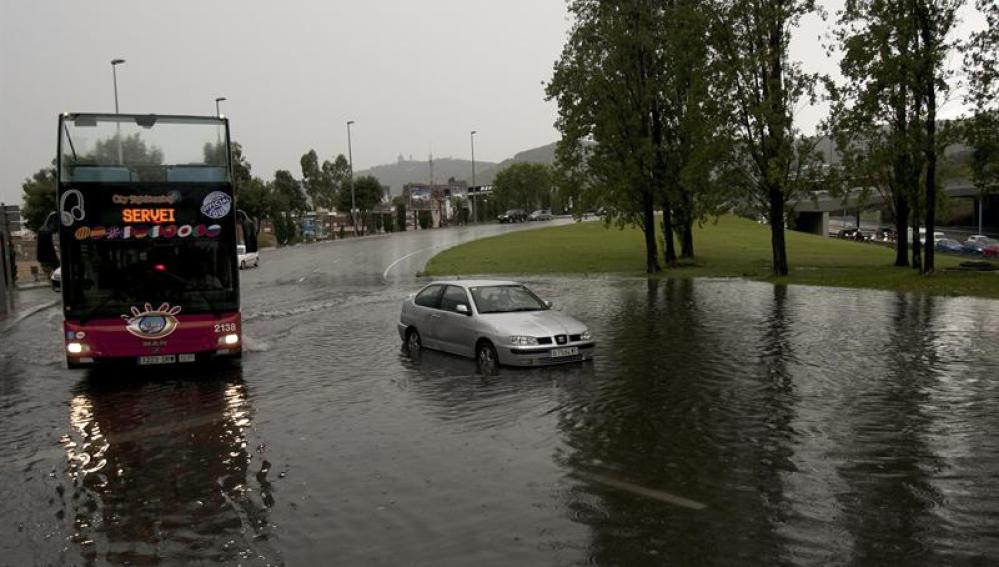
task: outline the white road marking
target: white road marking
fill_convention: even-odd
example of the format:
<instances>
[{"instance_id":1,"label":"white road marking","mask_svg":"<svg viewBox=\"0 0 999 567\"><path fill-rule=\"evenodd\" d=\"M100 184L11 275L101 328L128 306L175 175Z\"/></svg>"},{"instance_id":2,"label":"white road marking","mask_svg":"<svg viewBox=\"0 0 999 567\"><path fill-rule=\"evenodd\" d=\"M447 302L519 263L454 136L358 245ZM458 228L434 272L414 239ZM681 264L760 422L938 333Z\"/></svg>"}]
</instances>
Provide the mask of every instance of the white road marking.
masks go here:
<instances>
[{"instance_id":1,"label":"white road marking","mask_svg":"<svg viewBox=\"0 0 999 567\"><path fill-rule=\"evenodd\" d=\"M599 483L609 487L677 506L695 510L702 510L706 508L705 504L659 490L649 488L588 471L577 470L569 474L581 479Z\"/></svg>"},{"instance_id":2,"label":"white road marking","mask_svg":"<svg viewBox=\"0 0 999 567\"><path fill-rule=\"evenodd\" d=\"M383 273L383 279L387 281L389 272L397 265L401 262L415 255L435 248L435 246L431 246L429 247L423 248L406 255L395 260L387 267Z\"/></svg>"}]
</instances>

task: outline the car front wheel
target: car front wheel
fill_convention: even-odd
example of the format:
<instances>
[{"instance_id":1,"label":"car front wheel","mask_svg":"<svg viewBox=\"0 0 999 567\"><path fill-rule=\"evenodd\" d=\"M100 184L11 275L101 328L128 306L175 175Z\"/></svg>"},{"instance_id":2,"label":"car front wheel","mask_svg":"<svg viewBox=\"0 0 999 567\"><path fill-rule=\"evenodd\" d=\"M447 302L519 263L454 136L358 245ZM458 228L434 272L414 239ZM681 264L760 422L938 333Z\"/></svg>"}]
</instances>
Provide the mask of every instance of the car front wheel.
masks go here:
<instances>
[{"instance_id":1,"label":"car front wheel","mask_svg":"<svg viewBox=\"0 0 999 567\"><path fill-rule=\"evenodd\" d=\"M498 357L495 348L487 341L483 340L476 346L476 360L480 370L485 373L490 373L495 372L499 365Z\"/></svg>"},{"instance_id":2,"label":"car front wheel","mask_svg":"<svg viewBox=\"0 0 999 567\"><path fill-rule=\"evenodd\" d=\"M418 356L422 349L422 342L420 334L417 329L411 328L407 334L405 346L410 356Z\"/></svg>"}]
</instances>

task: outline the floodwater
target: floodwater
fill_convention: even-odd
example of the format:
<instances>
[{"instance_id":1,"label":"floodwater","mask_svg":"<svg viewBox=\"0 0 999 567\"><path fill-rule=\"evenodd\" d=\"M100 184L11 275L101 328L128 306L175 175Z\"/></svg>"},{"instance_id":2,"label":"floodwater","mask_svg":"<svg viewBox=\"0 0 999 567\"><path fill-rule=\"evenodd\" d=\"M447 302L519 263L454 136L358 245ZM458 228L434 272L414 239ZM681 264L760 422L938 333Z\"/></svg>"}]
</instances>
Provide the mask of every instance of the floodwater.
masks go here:
<instances>
[{"instance_id":1,"label":"floodwater","mask_svg":"<svg viewBox=\"0 0 999 567\"><path fill-rule=\"evenodd\" d=\"M65 563L156 564L191 563L393 565L988 565L999 559L999 301L769 285L737 280L648 280L636 278L533 278L528 281L539 294L586 322L598 337L594 363L481 375L473 361L430 352L415 361L402 352L395 328L400 299L420 286L414 268L386 276L388 261L411 252L392 239L347 245L302 247L266 254L261 269L244 273L247 354L241 368L99 373L71 372L61 367L58 310L45 310L0 333L0 565ZM29 304L47 298L38 290L26 295ZM388 250L379 262L365 246Z\"/></svg>"}]
</instances>

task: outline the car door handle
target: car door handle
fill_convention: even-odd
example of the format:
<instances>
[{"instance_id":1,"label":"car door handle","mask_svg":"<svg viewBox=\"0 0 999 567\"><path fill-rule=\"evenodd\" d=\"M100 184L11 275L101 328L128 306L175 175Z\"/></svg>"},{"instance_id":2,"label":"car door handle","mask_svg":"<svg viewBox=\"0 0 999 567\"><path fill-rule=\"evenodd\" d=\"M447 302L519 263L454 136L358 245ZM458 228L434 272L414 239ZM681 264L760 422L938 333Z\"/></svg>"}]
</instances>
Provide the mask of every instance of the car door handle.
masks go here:
<instances>
[{"instance_id":1,"label":"car door handle","mask_svg":"<svg viewBox=\"0 0 999 567\"><path fill-rule=\"evenodd\" d=\"M438 319L442 316L439 314L431 314L431 317L437 319Z\"/></svg>"}]
</instances>

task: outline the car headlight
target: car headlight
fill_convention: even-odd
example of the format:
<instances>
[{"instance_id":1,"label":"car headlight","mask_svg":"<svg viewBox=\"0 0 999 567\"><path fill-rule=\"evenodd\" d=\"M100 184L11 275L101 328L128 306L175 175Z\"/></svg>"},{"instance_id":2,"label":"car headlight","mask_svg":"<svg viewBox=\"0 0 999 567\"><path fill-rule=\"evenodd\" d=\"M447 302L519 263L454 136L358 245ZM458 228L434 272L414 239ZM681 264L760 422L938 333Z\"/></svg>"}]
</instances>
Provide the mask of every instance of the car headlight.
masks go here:
<instances>
[{"instance_id":1,"label":"car headlight","mask_svg":"<svg viewBox=\"0 0 999 567\"><path fill-rule=\"evenodd\" d=\"M587 329L583 331L580 336L580 340L585 341L589 341L593 339L593 334Z\"/></svg>"},{"instance_id":2,"label":"car headlight","mask_svg":"<svg viewBox=\"0 0 999 567\"><path fill-rule=\"evenodd\" d=\"M509 338L510 344L520 346L525 346L536 345L539 343L535 337L527 336L511 336Z\"/></svg>"}]
</instances>

